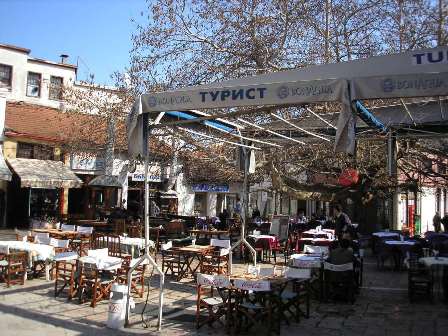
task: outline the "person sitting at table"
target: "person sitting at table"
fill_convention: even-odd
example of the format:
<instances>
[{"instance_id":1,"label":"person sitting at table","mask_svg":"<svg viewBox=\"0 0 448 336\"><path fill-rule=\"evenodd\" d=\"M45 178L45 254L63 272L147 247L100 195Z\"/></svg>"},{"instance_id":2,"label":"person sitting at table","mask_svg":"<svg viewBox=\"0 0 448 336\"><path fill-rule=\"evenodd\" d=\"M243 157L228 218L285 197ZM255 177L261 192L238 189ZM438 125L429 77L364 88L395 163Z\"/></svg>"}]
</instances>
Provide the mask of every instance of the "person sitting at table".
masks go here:
<instances>
[{"instance_id":1,"label":"person sitting at table","mask_svg":"<svg viewBox=\"0 0 448 336\"><path fill-rule=\"evenodd\" d=\"M220 230L226 230L228 229L227 224L227 219L229 218L229 214L226 208L218 215L218 217L220 221L218 228Z\"/></svg>"},{"instance_id":2,"label":"person sitting at table","mask_svg":"<svg viewBox=\"0 0 448 336\"><path fill-rule=\"evenodd\" d=\"M309 222L308 223L308 228L311 229L316 229L317 225L318 226L322 224L319 222L315 213L314 212L311 216L311 218Z\"/></svg>"},{"instance_id":3,"label":"person sitting at table","mask_svg":"<svg viewBox=\"0 0 448 336\"><path fill-rule=\"evenodd\" d=\"M339 240L339 247L332 249L330 249L329 254L328 262L332 264L339 265L353 262L354 260L354 256L353 251L350 247L350 241L346 239L343 239Z\"/></svg>"}]
</instances>

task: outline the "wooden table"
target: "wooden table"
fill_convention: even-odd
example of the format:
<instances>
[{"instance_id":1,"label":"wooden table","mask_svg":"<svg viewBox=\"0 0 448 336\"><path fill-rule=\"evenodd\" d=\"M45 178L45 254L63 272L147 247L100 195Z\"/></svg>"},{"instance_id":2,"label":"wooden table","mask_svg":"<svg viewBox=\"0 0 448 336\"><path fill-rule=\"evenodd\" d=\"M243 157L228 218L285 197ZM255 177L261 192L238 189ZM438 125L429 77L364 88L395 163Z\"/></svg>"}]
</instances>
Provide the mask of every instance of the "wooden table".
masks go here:
<instances>
[{"instance_id":1,"label":"wooden table","mask_svg":"<svg viewBox=\"0 0 448 336\"><path fill-rule=\"evenodd\" d=\"M203 260L203 256L207 255L213 251L214 247L210 246L191 245L183 247L173 247L172 250L178 253L184 257L184 262L183 266L179 272L178 281L181 279L190 275L194 277L194 275L197 271L197 270L201 268ZM195 267L192 264L195 259L199 262Z\"/></svg>"},{"instance_id":2,"label":"wooden table","mask_svg":"<svg viewBox=\"0 0 448 336\"><path fill-rule=\"evenodd\" d=\"M73 231L61 231L57 229L34 229L31 231L38 233L47 233L52 237L59 239L73 239L82 235L82 233L81 232Z\"/></svg>"},{"instance_id":3,"label":"wooden table","mask_svg":"<svg viewBox=\"0 0 448 336\"><path fill-rule=\"evenodd\" d=\"M87 220L81 220L83 221L78 221L74 222L74 225L81 226L101 227L109 227L111 224L106 221Z\"/></svg>"}]
</instances>

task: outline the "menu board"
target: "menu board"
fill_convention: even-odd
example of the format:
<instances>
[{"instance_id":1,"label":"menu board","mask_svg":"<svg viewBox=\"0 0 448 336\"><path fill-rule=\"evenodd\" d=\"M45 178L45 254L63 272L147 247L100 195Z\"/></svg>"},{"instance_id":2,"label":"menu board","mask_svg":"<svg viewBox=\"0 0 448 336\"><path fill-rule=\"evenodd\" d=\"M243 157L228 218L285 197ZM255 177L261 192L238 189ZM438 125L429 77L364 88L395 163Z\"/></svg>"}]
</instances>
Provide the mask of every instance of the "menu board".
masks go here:
<instances>
[{"instance_id":1,"label":"menu board","mask_svg":"<svg viewBox=\"0 0 448 336\"><path fill-rule=\"evenodd\" d=\"M269 233L277 236L278 240L284 240L288 239L289 221L290 217L286 215L275 215L272 217L270 231Z\"/></svg>"}]
</instances>

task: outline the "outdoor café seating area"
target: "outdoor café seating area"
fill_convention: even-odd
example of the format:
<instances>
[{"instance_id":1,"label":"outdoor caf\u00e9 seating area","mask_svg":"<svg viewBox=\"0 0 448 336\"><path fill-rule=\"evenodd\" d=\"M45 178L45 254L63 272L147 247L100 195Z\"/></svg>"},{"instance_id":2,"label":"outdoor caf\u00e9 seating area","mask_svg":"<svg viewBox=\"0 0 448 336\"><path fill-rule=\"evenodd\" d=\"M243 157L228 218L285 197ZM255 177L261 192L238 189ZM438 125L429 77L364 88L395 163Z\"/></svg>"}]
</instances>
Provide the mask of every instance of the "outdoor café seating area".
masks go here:
<instances>
[{"instance_id":1,"label":"outdoor caf\u00e9 seating area","mask_svg":"<svg viewBox=\"0 0 448 336\"><path fill-rule=\"evenodd\" d=\"M180 286L195 286L195 326L200 329L204 326L221 328L231 335L261 329L269 333L280 334L282 328L309 318L317 302L322 305L338 302L347 305L353 305L362 291L365 280L364 261L366 255L377 263L376 268L386 276L399 272L408 272L408 294L411 301L447 299L448 235L428 232L425 236L410 236L400 231L383 231L364 236L357 234L357 239L338 241L334 230L320 226L313 227L287 224L286 232L282 231L285 222L274 224L275 217L269 225L257 226L248 232L246 238L249 245L242 244L231 248L240 237L230 230L217 230L210 226L206 229L198 225L189 228L182 221L176 220L150 228L149 251L166 276L165 283L176 283ZM108 302L114 284L128 284L128 271L145 251L144 229L133 231L133 225L127 226L126 231L119 233L113 225L105 230L82 223L83 225L63 224L58 227L15 231L15 240L0 240L0 286L23 285L36 279L43 279L54 284L54 296L94 308L103 302ZM148 285L155 276L151 265L146 262L135 269L131 277L131 295L137 299L144 299L153 288ZM348 251L348 259L340 259L340 253Z\"/></svg>"}]
</instances>

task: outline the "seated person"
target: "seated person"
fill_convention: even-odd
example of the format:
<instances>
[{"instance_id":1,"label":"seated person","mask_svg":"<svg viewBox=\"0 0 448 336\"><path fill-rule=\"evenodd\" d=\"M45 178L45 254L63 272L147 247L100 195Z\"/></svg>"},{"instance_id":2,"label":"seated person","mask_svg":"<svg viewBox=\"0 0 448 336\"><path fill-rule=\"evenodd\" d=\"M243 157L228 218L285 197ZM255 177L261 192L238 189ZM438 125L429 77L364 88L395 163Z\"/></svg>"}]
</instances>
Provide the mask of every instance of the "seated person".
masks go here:
<instances>
[{"instance_id":1,"label":"seated person","mask_svg":"<svg viewBox=\"0 0 448 336\"><path fill-rule=\"evenodd\" d=\"M321 224L317 219L317 218L316 214L313 213L311 217L311 219L308 223L308 228L311 229L316 229L316 227L321 225Z\"/></svg>"},{"instance_id":2,"label":"seated person","mask_svg":"<svg viewBox=\"0 0 448 336\"><path fill-rule=\"evenodd\" d=\"M350 241L346 239L341 239L339 242L339 247L338 247L334 249L330 250L329 255L328 262L332 264L339 265L340 265L353 262L354 260L353 250L350 247Z\"/></svg>"}]
</instances>

